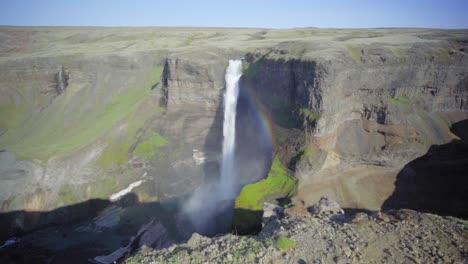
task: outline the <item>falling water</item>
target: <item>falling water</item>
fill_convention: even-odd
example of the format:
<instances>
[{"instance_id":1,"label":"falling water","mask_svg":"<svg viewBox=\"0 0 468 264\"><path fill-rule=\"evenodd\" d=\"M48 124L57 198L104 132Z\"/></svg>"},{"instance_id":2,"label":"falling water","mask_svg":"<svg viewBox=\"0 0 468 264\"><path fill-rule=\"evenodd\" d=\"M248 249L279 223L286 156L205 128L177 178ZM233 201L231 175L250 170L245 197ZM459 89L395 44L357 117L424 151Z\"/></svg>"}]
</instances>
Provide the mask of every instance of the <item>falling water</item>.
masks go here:
<instances>
[{"instance_id":1,"label":"falling water","mask_svg":"<svg viewBox=\"0 0 468 264\"><path fill-rule=\"evenodd\" d=\"M242 74L242 60L230 60L225 74L226 88L224 98L223 145L222 154L221 175L218 181L209 181L197 188L189 200L184 204L183 211L189 218L196 232L206 235L214 235L220 232L225 232L229 230L231 221L232 213L231 202L235 198L240 186L236 175L237 175L234 164L235 160L235 127L237 102L239 91L239 80Z\"/></svg>"},{"instance_id":2,"label":"falling water","mask_svg":"<svg viewBox=\"0 0 468 264\"><path fill-rule=\"evenodd\" d=\"M58 73L58 82L59 92L63 91L63 82L62 71L61 69Z\"/></svg>"},{"instance_id":3,"label":"falling water","mask_svg":"<svg viewBox=\"0 0 468 264\"><path fill-rule=\"evenodd\" d=\"M235 197L236 183L234 169L235 134L235 126L237 102L239 91L239 80L242 74L242 60L229 60L229 65L226 71L225 75L226 89L224 97L224 112L223 135L222 164L221 171L220 186L219 190L221 199L231 199Z\"/></svg>"},{"instance_id":4,"label":"falling water","mask_svg":"<svg viewBox=\"0 0 468 264\"><path fill-rule=\"evenodd\" d=\"M59 94L63 92L64 92L67 80L65 76L64 75L64 69L62 65L59 69L59 71L57 77L57 90Z\"/></svg>"}]
</instances>

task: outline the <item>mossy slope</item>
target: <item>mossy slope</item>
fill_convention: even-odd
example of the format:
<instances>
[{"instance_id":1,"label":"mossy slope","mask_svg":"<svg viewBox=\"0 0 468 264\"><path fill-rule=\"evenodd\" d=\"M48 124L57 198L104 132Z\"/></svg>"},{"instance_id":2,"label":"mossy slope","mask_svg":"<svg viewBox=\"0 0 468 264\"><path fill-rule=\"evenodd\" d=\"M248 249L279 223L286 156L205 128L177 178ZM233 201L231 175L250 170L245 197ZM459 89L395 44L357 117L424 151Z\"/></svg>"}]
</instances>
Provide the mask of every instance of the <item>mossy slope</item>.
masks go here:
<instances>
[{"instance_id":1,"label":"mossy slope","mask_svg":"<svg viewBox=\"0 0 468 264\"><path fill-rule=\"evenodd\" d=\"M297 184L297 179L288 176L286 170L277 157L273 162L268 175L267 178L255 183L244 186L241 191L235 202L235 206L233 218L233 226L236 231L242 234L245 234L254 231L261 224L261 220L263 209L263 202L272 201L279 198L290 197L296 192Z\"/></svg>"},{"instance_id":2,"label":"mossy slope","mask_svg":"<svg viewBox=\"0 0 468 264\"><path fill-rule=\"evenodd\" d=\"M71 84L67 92L56 98L53 103L32 118L15 128L8 131L0 140L0 144L9 150L15 152L21 159L37 159L46 160L52 157L70 153L96 140L129 114L135 111L138 107L151 92L151 88L160 78L162 67L156 67L142 80L133 80L124 91L111 94L110 100L106 85L91 90L80 84Z\"/></svg>"}]
</instances>

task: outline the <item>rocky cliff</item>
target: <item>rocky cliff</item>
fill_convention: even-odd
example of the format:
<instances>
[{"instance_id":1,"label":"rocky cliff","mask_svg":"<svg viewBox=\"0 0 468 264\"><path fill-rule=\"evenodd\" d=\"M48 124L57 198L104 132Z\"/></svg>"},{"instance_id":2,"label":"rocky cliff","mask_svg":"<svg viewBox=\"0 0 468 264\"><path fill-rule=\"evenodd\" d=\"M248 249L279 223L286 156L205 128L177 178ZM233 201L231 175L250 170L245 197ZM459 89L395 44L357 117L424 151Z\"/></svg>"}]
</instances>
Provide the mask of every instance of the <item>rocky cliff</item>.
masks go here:
<instances>
[{"instance_id":1,"label":"rocky cliff","mask_svg":"<svg viewBox=\"0 0 468 264\"><path fill-rule=\"evenodd\" d=\"M465 44L456 42L440 44L416 43L409 47L399 47L398 53L391 47L373 44L363 45L358 48L349 46L331 59L318 56L307 60L287 59L288 47L284 50L278 47L265 53L252 54L246 58L249 66L245 76L245 86L259 95L259 100L272 115L279 135L285 130L288 136L277 136L276 150L290 166L300 180L297 199L313 203L322 195L327 194L339 200L344 206L377 209L393 191L396 173L410 161L426 153L430 146L447 143L457 138L450 130L451 125L466 118L467 82L467 59L463 52ZM455 190L458 185L454 182L452 186ZM459 166L466 164L464 160Z\"/></svg>"},{"instance_id":2,"label":"rocky cliff","mask_svg":"<svg viewBox=\"0 0 468 264\"><path fill-rule=\"evenodd\" d=\"M126 260L124 263L170 263L174 262L189 263L207 262L212 263L346 263L383 262L387 263L426 262L432 263L443 262L463 263L466 259L466 221L450 217L445 217L408 210L394 210L383 212L336 213L327 208L311 215L306 210L300 214L292 214L283 208L277 207L278 212L268 216L264 215L264 229L256 236L238 236L231 234L210 238L194 233L187 242L156 250L145 247Z\"/></svg>"},{"instance_id":3,"label":"rocky cliff","mask_svg":"<svg viewBox=\"0 0 468 264\"><path fill-rule=\"evenodd\" d=\"M222 98L224 86L224 72L229 58L244 56L244 72L238 111L238 169L243 184L254 182L266 176L274 155L300 181L295 200L310 204L325 194L339 201L344 207L378 209L395 191L395 184L401 168L424 153L433 145L447 144L458 137L449 130L453 123L467 118L468 82L467 31L409 29L341 30L297 29L292 30L148 28L130 30L123 28L28 28L2 27L0 47L0 190L1 211L21 215L28 211L47 211L96 198L108 199L114 194L131 186L142 203L187 195L205 181L218 177L222 127ZM35 219L7 222L12 230L33 228ZM457 166L467 165L462 158Z\"/></svg>"}]
</instances>

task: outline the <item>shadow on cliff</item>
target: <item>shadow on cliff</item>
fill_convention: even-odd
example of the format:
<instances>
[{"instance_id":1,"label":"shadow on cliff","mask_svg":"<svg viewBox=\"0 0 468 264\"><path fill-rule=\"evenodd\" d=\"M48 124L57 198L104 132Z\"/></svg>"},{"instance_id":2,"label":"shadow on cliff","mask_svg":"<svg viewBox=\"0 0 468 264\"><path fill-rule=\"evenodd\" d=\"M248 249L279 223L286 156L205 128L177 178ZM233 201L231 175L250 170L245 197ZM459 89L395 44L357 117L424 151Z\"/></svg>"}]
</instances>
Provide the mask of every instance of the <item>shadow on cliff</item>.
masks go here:
<instances>
[{"instance_id":1,"label":"shadow on cliff","mask_svg":"<svg viewBox=\"0 0 468 264\"><path fill-rule=\"evenodd\" d=\"M233 228L232 232L237 235L248 235L257 234L261 231L262 227L263 210L258 211L239 208L235 208L233 216Z\"/></svg>"},{"instance_id":2,"label":"shadow on cliff","mask_svg":"<svg viewBox=\"0 0 468 264\"><path fill-rule=\"evenodd\" d=\"M383 203L382 208L387 209L391 208L396 209L404 208L441 215L450 215L468 218L468 185L468 119L456 123L451 127L451 131L460 138L443 145L435 145L431 146L425 155L414 160L409 163L401 170L397 176L395 184L395 189L392 195Z\"/></svg>"},{"instance_id":3,"label":"shadow on cliff","mask_svg":"<svg viewBox=\"0 0 468 264\"><path fill-rule=\"evenodd\" d=\"M90 219L96 216L105 209L113 205L125 208L145 204L139 202L137 195L133 193L129 193L116 202L112 202L106 199L91 199L78 203L61 207L48 211L30 211L22 210L0 213L0 242L12 236L20 236L33 231L50 226L59 225L83 221ZM156 204L156 202L150 204Z\"/></svg>"},{"instance_id":4,"label":"shadow on cliff","mask_svg":"<svg viewBox=\"0 0 468 264\"><path fill-rule=\"evenodd\" d=\"M159 242L171 243L183 240L178 231L178 223L176 217L176 208L172 208L171 202L164 203L156 202L139 202L136 194L130 192L117 202L101 199L92 199L72 205L62 207L49 211L14 211L0 214L0 263L84 263L98 255L108 255L120 247L127 245L133 236L136 236L141 227L154 219L163 225L167 240ZM12 237L17 242L2 249L1 244ZM161 236L161 234L154 234L151 236Z\"/></svg>"},{"instance_id":5,"label":"shadow on cliff","mask_svg":"<svg viewBox=\"0 0 468 264\"><path fill-rule=\"evenodd\" d=\"M48 226L64 224L84 220L97 215L101 211L112 204L110 201L102 199L91 199L83 202L58 208L50 211L30 211L22 210L0 213L0 242L12 236L18 236L35 230L39 228L43 228Z\"/></svg>"}]
</instances>

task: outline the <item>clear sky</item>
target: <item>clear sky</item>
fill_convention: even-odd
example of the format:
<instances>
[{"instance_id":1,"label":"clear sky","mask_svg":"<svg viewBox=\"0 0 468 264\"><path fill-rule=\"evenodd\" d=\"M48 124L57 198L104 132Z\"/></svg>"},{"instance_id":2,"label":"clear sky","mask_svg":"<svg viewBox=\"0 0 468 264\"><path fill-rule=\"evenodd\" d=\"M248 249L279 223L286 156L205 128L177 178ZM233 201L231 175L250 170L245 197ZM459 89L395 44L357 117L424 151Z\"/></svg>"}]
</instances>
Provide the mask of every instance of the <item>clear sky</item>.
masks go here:
<instances>
[{"instance_id":1,"label":"clear sky","mask_svg":"<svg viewBox=\"0 0 468 264\"><path fill-rule=\"evenodd\" d=\"M468 0L351 0L347 1L343 0L235 0L191 0L83 0L0 0L0 25L11 25L86 26L176 26L255 27L278 28L305 27L365 28L374 27L415 27L438 28L468 28Z\"/></svg>"}]
</instances>

